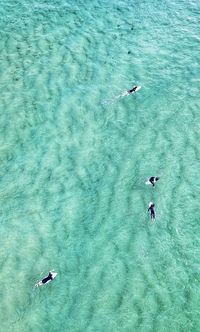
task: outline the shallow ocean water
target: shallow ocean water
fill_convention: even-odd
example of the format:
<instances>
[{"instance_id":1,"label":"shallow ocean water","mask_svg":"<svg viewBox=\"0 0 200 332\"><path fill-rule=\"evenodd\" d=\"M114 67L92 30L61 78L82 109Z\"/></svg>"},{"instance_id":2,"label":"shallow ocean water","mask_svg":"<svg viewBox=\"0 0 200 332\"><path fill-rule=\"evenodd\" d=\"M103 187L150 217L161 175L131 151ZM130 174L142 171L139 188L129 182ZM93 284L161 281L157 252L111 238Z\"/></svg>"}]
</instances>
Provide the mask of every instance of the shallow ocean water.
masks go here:
<instances>
[{"instance_id":1,"label":"shallow ocean water","mask_svg":"<svg viewBox=\"0 0 200 332\"><path fill-rule=\"evenodd\" d=\"M165 1L95 1L35 0L30 1L0 0L0 109L0 162L0 231L1 235L0 274L0 309L1 331L67 331L74 332L159 331L200 331L199 297L200 267L200 215L199 200L200 188L199 165L200 161L199 134L200 123L199 102L200 27L199 22L200 3L196 1L177 0ZM34 288L34 284L52 269L59 273L53 282L39 289ZM147 213L148 203L153 200L156 204L157 220L152 224ZM135 84L143 87L137 94L122 98L118 97ZM146 177L159 174L160 180L154 189L145 185Z\"/></svg>"}]
</instances>

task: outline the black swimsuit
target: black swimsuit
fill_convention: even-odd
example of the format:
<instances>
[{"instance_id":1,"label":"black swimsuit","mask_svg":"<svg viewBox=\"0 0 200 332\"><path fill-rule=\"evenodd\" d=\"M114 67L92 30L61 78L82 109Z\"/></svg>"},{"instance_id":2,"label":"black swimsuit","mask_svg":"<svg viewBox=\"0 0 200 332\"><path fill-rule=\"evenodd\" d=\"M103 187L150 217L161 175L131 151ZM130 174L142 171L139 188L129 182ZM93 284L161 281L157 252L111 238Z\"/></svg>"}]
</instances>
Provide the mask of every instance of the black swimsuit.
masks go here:
<instances>
[{"instance_id":1,"label":"black swimsuit","mask_svg":"<svg viewBox=\"0 0 200 332\"><path fill-rule=\"evenodd\" d=\"M148 209L148 211L150 211L151 218L154 219L155 219L155 214L154 205L151 205Z\"/></svg>"},{"instance_id":2,"label":"black swimsuit","mask_svg":"<svg viewBox=\"0 0 200 332\"><path fill-rule=\"evenodd\" d=\"M155 183L155 177L151 177L149 180L149 181L154 187Z\"/></svg>"},{"instance_id":3,"label":"black swimsuit","mask_svg":"<svg viewBox=\"0 0 200 332\"><path fill-rule=\"evenodd\" d=\"M138 88L136 87L135 87L130 90L128 90L128 93L136 92L134 91Z\"/></svg>"},{"instance_id":4,"label":"black swimsuit","mask_svg":"<svg viewBox=\"0 0 200 332\"><path fill-rule=\"evenodd\" d=\"M52 275L50 272L49 275L42 280L43 285L44 284L51 280L52 280Z\"/></svg>"}]
</instances>

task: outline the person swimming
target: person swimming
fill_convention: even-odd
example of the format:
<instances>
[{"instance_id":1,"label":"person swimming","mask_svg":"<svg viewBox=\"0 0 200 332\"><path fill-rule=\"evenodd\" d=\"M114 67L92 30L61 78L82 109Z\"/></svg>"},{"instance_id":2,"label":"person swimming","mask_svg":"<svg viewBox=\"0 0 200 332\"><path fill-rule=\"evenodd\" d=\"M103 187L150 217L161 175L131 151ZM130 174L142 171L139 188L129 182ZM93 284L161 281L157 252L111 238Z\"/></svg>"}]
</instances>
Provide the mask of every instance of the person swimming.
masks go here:
<instances>
[{"instance_id":1,"label":"person swimming","mask_svg":"<svg viewBox=\"0 0 200 332\"><path fill-rule=\"evenodd\" d=\"M53 276L51 272L52 271L50 271L48 276L42 279L42 284L44 284L48 282L49 281L53 280Z\"/></svg>"},{"instance_id":2,"label":"person swimming","mask_svg":"<svg viewBox=\"0 0 200 332\"><path fill-rule=\"evenodd\" d=\"M148 212L150 212L150 216L152 221L155 220L155 204L152 202L150 202L149 205Z\"/></svg>"},{"instance_id":3,"label":"person swimming","mask_svg":"<svg viewBox=\"0 0 200 332\"><path fill-rule=\"evenodd\" d=\"M50 271L48 275L49 276L47 276L37 283L36 284L35 286L41 286L51 281L56 277L57 273Z\"/></svg>"},{"instance_id":4,"label":"person swimming","mask_svg":"<svg viewBox=\"0 0 200 332\"><path fill-rule=\"evenodd\" d=\"M146 184L150 184L154 187L156 182L161 178L153 176L151 177L150 177L146 183Z\"/></svg>"},{"instance_id":5,"label":"person swimming","mask_svg":"<svg viewBox=\"0 0 200 332\"><path fill-rule=\"evenodd\" d=\"M133 87L133 88L127 91L128 93L129 94L130 94L136 91L138 87L136 86Z\"/></svg>"},{"instance_id":6,"label":"person swimming","mask_svg":"<svg viewBox=\"0 0 200 332\"><path fill-rule=\"evenodd\" d=\"M103 103L104 105L111 104L115 102L121 98L124 97L129 96L129 95L134 93L140 90L141 88L141 86L134 86L133 88L127 91L122 92L121 94L114 97L109 100L105 100Z\"/></svg>"},{"instance_id":7,"label":"person swimming","mask_svg":"<svg viewBox=\"0 0 200 332\"><path fill-rule=\"evenodd\" d=\"M137 91L142 87L140 86L134 86L133 88L127 91L127 94L131 94Z\"/></svg>"}]
</instances>

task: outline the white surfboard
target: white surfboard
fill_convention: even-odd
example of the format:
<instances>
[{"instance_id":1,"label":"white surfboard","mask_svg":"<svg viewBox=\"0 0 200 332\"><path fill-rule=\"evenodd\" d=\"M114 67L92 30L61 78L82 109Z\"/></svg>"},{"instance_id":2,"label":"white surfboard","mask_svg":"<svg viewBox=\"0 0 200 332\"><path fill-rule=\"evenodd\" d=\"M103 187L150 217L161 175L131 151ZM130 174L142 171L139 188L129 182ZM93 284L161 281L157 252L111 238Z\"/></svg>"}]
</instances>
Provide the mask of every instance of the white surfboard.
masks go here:
<instances>
[{"instance_id":1,"label":"white surfboard","mask_svg":"<svg viewBox=\"0 0 200 332\"><path fill-rule=\"evenodd\" d=\"M149 180L144 183L147 185L152 185L152 184Z\"/></svg>"},{"instance_id":2,"label":"white surfboard","mask_svg":"<svg viewBox=\"0 0 200 332\"><path fill-rule=\"evenodd\" d=\"M104 100L102 103L103 105L107 105L112 104L118 100L123 97L128 96L132 94L133 94L141 89L141 86L137 86L136 90L130 93L131 92L126 91L119 95L112 98L108 100Z\"/></svg>"},{"instance_id":3,"label":"white surfboard","mask_svg":"<svg viewBox=\"0 0 200 332\"><path fill-rule=\"evenodd\" d=\"M53 280L54 280L57 275L57 273L52 271L50 271L51 275L52 275L52 279L50 279L46 282L44 283L41 281L48 277L49 276L44 277L42 280L35 284L36 287L45 285L52 281Z\"/></svg>"},{"instance_id":4,"label":"white surfboard","mask_svg":"<svg viewBox=\"0 0 200 332\"><path fill-rule=\"evenodd\" d=\"M141 88L141 86L137 86L136 90L134 91L136 92L140 90Z\"/></svg>"}]
</instances>

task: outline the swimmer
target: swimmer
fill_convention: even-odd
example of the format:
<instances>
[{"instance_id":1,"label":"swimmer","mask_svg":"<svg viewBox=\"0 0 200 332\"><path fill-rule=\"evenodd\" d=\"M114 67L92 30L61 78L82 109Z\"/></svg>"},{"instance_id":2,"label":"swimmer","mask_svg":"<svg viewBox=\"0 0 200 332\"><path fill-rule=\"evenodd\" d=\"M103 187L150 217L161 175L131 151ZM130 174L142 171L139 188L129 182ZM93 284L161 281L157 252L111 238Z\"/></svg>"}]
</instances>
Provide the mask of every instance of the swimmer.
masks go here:
<instances>
[{"instance_id":1,"label":"swimmer","mask_svg":"<svg viewBox=\"0 0 200 332\"><path fill-rule=\"evenodd\" d=\"M41 286L47 283L48 283L54 279L55 279L55 278L57 274L57 273L50 271L47 277L44 278L35 285L36 287Z\"/></svg>"},{"instance_id":2,"label":"swimmer","mask_svg":"<svg viewBox=\"0 0 200 332\"><path fill-rule=\"evenodd\" d=\"M153 176L151 177L150 177L146 183L146 184L150 184L154 187L156 182L161 178Z\"/></svg>"},{"instance_id":3,"label":"swimmer","mask_svg":"<svg viewBox=\"0 0 200 332\"><path fill-rule=\"evenodd\" d=\"M136 92L141 89L141 86L134 86L133 88L125 92L122 96L123 97L124 96L128 96L128 95L133 93Z\"/></svg>"},{"instance_id":4,"label":"swimmer","mask_svg":"<svg viewBox=\"0 0 200 332\"><path fill-rule=\"evenodd\" d=\"M156 220L155 219L155 204L152 202L150 202L149 205L148 212L150 212L150 216L152 221Z\"/></svg>"},{"instance_id":5,"label":"swimmer","mask_svg":"<svg viewBox=\"0 0 200 332\"><path fill-rule=\"evenodd\" d=\"M126 92L129 94L133 93L137 91L141 88L141 87L142 86L134 86L134 87Z\"/></svg>"}]
</instances>

